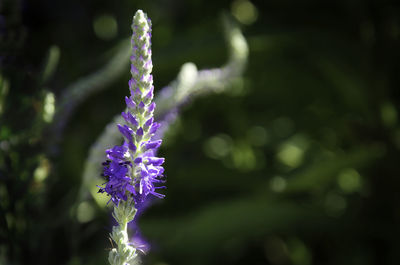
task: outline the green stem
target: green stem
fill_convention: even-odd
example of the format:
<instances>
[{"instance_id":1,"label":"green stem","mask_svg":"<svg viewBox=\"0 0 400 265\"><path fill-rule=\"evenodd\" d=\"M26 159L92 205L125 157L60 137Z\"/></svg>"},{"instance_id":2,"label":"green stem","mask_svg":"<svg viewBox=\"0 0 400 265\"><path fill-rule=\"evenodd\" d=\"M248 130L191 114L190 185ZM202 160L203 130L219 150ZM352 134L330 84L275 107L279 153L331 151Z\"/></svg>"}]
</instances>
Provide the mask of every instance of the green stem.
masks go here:
<instances>
[{"instance_id":1,"label":"green stem","mask_svg":"<svg viewBox=\"0 0 400 265\"><path fill-rule=\"evenodd\" d=\"M110 235L113 241L116 243L117 247L112 249L109 254L109 261L111 265L123 265L127 264L137 256L135 248L130 245L127 228L127 224L134 219L137 210L135 208L132 199L128 199L127 201L121 201L118 206L119 207L114 207L114 211L113 216L118 223L118 225L113 227L113 231Z\"/></svg>"}]
</instances>

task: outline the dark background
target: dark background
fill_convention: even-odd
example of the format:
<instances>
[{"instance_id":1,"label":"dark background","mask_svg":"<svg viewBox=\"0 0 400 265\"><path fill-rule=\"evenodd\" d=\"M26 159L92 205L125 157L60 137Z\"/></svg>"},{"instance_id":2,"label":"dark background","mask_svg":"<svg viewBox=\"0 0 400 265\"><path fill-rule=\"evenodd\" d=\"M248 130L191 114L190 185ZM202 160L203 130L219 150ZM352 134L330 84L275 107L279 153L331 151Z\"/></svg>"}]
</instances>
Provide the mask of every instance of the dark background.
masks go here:
<instances>
[{"instance_id":1,"label":"dark background","mask_svg":"<svg viewBox=\"0 0 400 265\"><path fill-rule=\"evenodd\" d=\"M153 57L155 86L157 91L174 79L183 63L194 62L199 69L218 67L225 63L228 55L222 32L221 13L227 12L238 21L249 44L249 62L241 84L224 93L205 96L182 108L182 114L168 133L160 152L166 159L167 189L165 199L157 202L141 217L139 223L144 235L152 244L151 252L144 257L145 264L290 264L297 265L320 264L399 264L400 181L399 176L400 127L398 122L400 53L400 8L395 1L245 1L157 0L153 1L1 0L0 9L0 264L107 264L111 221L108 210L91 198L83 203L77 200L85 160L91 146L107 124L123 107L123 97L128 94L129 69L118 79L77 106L58 141L41 118L45 95L51 90L58 100L68 85L105 65L112 55L114 47L129 36L132 16L137 9L143 9L153 21ZM49 78L43 78L50 47L59 52L59 62ZM47 171L40 178L37 168ZM117 30L107 28L110 24L117 25Z\"/></svg>"}]
</instances>

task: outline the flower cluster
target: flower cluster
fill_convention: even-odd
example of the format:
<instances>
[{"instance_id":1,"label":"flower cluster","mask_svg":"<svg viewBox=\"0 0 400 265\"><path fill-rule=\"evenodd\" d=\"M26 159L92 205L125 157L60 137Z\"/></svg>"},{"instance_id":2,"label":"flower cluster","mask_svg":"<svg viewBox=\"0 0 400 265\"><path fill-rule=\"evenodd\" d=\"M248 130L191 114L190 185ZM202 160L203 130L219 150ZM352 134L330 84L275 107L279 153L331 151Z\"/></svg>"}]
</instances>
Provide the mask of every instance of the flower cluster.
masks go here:
<instances>
[{"instance_id":1,"label":"flower cluster","mask_svg":"<svg viewBox=\"0 0 400 265\"><path fill-rule=\"evenodd\" d=\"M125 98L127 109L122 114L126 124L118 124L118 128L124 139L123 144L106 150L108 160L104 164L103 174L108 180L104 185L106 187L100 187L99 192L104 192L111 196L111 199L117 206L121 200L126 201L130 195L136 204L142 203L149 194L162 198L165 196L155 190L164 187L156 186L160 183L164 182L163 177L164 168L162 166L164 159L155 156L156 151L161 145L162 140L154 140L154 135L161 124L154 122L153 114L155 107L153 100L153 78L151 74L152 69L151 52L151 23L144 12L138 11L134 17L132 27L133 33L131 42L133 50L131 58L131 71L132 77L129 81L130 96Z\"/></svg>"}]
</instances>

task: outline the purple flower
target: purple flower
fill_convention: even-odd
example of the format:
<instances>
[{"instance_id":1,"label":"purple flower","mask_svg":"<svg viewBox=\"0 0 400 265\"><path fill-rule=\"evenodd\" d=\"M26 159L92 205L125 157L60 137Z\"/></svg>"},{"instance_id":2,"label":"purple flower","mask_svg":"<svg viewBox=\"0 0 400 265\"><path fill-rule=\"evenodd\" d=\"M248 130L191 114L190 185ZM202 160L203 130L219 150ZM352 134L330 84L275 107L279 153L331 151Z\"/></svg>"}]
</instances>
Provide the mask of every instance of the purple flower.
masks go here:
<instances>
[{"instance_id":1,"label":"purple flower","mask_svg":"<svg viewBox=\"0 0 400 265\"><path fill-rule=\"evenodd\" d=\"M150 133L154 134L158 129L160 126L160 124L156 122L155 122L151 125L150 129Z\"/></svg>"},{"instance_id":2,"label":"purple flower","mask_svg":"<svg viewBox=\"0 0 400 265\"><path fill-rule=\"evenodd\" d=\"M125 162L126 156L129 156L128 149L127 149L125 144L121 146L114 146L112 149L108 149L106 150L107 158L113 161L120 162Z\"/></svg>"},{"instance_id":3,"label":"purple flower","mask_svg":"<svg viewBox=\"0 0 400 265\"><path fill-rule=\"evenodd\" d=\"M128 83L131 95L125 98L126 110L121 114L125 121L125 124L117 124L118 128L124 139L124 143L120 146L116 146L110 149L106 150L108 161L104 163L103 174L107 180L100 189L99 192L106 193L110 196L112 201L117 204L122 200L126 201L129 197L133 197L135 204L140 204L144 202L149 195L161 198L166 196L155 191L164 187L159 185L165 181L163 176L164 168L161 166L164 162L164 158L159 158L154 155L162 143L161 139L153 138L161 124L154 121L153 113L156 106L153 101L154 91L152 71L150 33L151 29L142 22L133 26L134 33L131 42L132 46L131 65L131 71L132 77Z\"/></svg>"},{"instance_id":4,"label":"purple flower","mask_svg":"<svg viewBox=\"0 0 400 265\"><path fill-rule=\"evenodd\" d=\"M105 187L99 187L99 192L105 192L111 196L111 200L118 206L120 200L127 200L127 195L126 190L130 191L130 192L134 193L136 192L134 188L131 184L131 180L128 175L128 169L132 166L127 162L118 162L111 160L110 162L105 164L103 174L109 179L106 183Z\"/></svg>"},{"instance_id":5,"label":"purple flower","mask_svg":"<svg viewBox=\"0 0 400 265\"><path fill-rule=\"evenodd\" d=\"M134 109L136 106L135 102L130 98L129 99L126 95L125 100L126 104L129 109Z\"/></svg>"},{"instance_id":6,"label":"purple flower","mask_svg":"<svg viewBox=\"0 0 400 265\"><path fill-rule=\"evenodd\" d=\"M142 137L144 133L143 128L140 127L136 132L136 135L141 137L141 135Z\"/></svg>"},{"instance_id":7,"label":"purple flower","mask_svg":"<svg viewBox=\"0 0 400 265\"><path fill-rule=\"evenodd\" d=\"M147 150L152 149L158 149L160 147L162 140L157 140L155 141L149 141L145 143L145 146Z\"/></svg>"},{"instance_id":8,"label":"purple flower","mask_svg":"<svg viewBox=\"0 0 400 265\"><path fill-rule=\"evenodd\" d=\"M153 165L155 166L159 166L163 164L165 160L164 158L152 157L148 157L146 158L148 162L148 163Z\"/></svg>"},{"instance_id":9,"label":"purple flower","mask_svg":"<svg viewBox=\"0 0 400 265\"><path fill-rule=\"evenodd\" d=\"M121 113L122 117L126 120L125 121L134 127L138 126L139 123L138 122L136 118L129 112L123 112Z\"/></svg>"},{"instance_id":10,"label":"purple flower","mask_svg":"<svg viewBox=\"0 0 400 265\"><path fill-rule=\"evenodd\" d=\"M133 131L129 126L125 125L123 125L123 126L119 124L117 125L119 130L123 136L128 140L126 141L131 141L133 135Z\"/></svg>"}]
</instances>

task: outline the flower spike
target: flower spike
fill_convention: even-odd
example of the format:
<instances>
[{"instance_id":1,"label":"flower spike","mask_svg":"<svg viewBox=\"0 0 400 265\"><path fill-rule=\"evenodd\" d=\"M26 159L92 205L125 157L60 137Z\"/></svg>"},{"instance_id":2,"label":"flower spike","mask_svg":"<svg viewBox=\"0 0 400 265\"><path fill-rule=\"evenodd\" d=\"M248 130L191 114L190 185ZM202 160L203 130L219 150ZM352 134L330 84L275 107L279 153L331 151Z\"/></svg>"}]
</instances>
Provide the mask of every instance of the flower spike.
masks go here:
<instances>
[{"instance_id":1,"label":"flower spike","mask_svg":"<svg viewBox=\"0 0 400 265\"><path fill-rule=\"evenodd\" d=\"M132 47L131 64L131 78L128 83L131 96L125 97L126 109L121 115L126 123L116 125L124 139L124 143L107 150L106 153L109 160L103 163L103 175L107 180L104 187L100 187L99 193L105 193L110 196L110 200L115 204L113 215L119 225L113 228L111 238L117 243L118 247L111 250L109 256L109 261L112 265L129 263L137 255L136 250L129 242L126 227L127 223L133 220L137 208L151 195L163 199L165 195L158 193L156 189L164 188L157 185L164 182L163 167L164 158L154 157L155 150L160 146L162 141L153 139L160 124L154 122L153 114L155 107L153 100L153 85L151 51L151 23L144 11L138 10L133 18L132 28L133 32L131 42Z\"/></svg>"}]
</instances>

